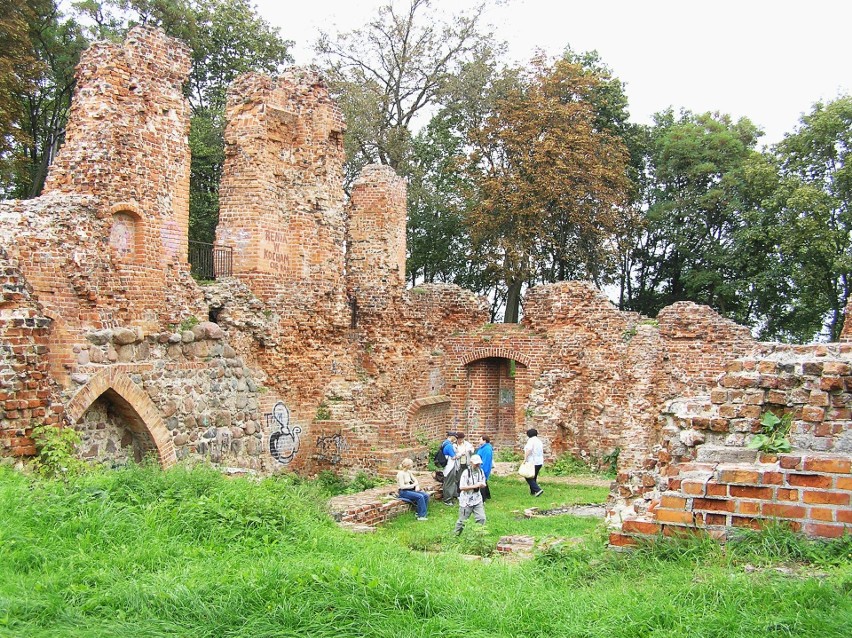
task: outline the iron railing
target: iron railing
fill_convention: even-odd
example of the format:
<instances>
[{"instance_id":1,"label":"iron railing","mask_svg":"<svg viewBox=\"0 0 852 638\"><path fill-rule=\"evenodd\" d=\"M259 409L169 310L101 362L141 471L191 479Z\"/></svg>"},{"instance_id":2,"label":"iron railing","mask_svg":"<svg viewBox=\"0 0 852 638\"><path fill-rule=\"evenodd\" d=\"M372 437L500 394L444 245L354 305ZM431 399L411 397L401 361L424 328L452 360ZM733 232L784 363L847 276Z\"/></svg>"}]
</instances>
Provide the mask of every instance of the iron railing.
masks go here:
<instances>
[{"instance_id":1,"label":"iron railing","mask_svg":"<svg viewBox=\"0 0 852 638\"><path fill-rule=\"evenodd\" d=\"M191 267L191 273L196 279L207 280L214 280L218 278L233 275L233 247L221 246L193 241L189 241L188 259Z\"/></svg>"}]
</instances>

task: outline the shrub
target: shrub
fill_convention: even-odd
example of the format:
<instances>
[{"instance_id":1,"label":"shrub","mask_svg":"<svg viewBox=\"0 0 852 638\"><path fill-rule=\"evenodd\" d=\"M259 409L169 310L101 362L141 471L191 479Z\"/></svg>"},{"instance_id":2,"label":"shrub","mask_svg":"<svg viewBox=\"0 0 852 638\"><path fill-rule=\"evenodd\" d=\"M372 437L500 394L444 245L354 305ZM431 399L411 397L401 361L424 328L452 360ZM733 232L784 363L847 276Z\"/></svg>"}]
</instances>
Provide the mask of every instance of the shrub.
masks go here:
<instances>
[{"instance_id":1,"label":"shrub","mask_svg":"<svg viewBox=\"0 0 852 638\"><path fill-rule=\"evenodd\" d=\"M57 427L46 425L41 425L34 428L32 436L37 450L37 457L35 461L36 471L43 476L50 478L65 477L81 474L86 467L84 463L76 457L76 449L81 441L79 432L73 428L67 427Z\"/></svg>"},{"instance_id":2,"label":"shrub","mask_svg":"<svg viewBox=\"0 0 852 638\"><path fill-rule=\"evenodd\" d=\"M521 455L513 448L500 448L496 454L496 460L500 462L520 462L522 459Z\"/></svg>"}]
</instances>

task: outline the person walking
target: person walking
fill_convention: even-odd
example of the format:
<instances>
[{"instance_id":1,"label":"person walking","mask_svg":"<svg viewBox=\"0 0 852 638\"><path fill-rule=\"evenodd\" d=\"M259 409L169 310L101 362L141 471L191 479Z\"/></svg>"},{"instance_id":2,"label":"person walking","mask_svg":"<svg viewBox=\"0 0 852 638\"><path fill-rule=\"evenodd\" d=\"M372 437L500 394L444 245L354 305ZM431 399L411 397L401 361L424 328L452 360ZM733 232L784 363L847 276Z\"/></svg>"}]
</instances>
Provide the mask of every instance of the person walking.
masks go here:
<instances>
[{"instance_id":1,"label":"person walking","mask_svg":"<svg viewBox=\"0 0 852 638\"><path fill-rule=\"evenodd\" d=\"M461 534L467 520L472 514L477 524L485 525L486 518L481 490L486 486L485 475L481 468L482 460L479 455L475 454L469 458L469 467L460 475L459 492L459 517L454 530L456 535Z\"/></svg>"},{"instance_id":2,"label":"person walking","mask_svg":"<svg viewBox=\"0 0 852 638\"><path fill-rule=\"evenodd\" d=\"M446 505L452 505L454 500L458 497L459 493L458 487L459 483L459 466L456 458L457 454L455 445L456 441L456 432L447 432L447 438L442 444L442 450L446 458L446 465L443 470L443 476L444 476L442 493L443 503Z\"/></svg>"},{"instance_id":3,"label":"person walking","mask_svg":"<svg viewBox=\"0 0 852 638\"><path fill-rule=\"evenodd\" d=\"M474 452L482 458L482 469L486 479L486 487L482 489L483 500L490 500L490 488L487 484L493 467L493 447L490 441L490 437L483 434L480 438L480 443Z\"/></svg>"},{"instance_id":4,"label":"person walking","mask_svg":"<svg viewBox=\"0 0 852 638\"><path fill-rule=\"evenodd\" d=\"M536 429L532 428L526 431L528 439L524 447L524 461L533 465L535 469L534 476L525 479L529 486L531 495L538 497L542 495L543 491L537 483L537 478L543 465L543 445L541 441L538 437L538 433Z\"/></svg>"},{"instance_id":5,"label":"person walking","mask_svg":"<svg viewBox=\"0 0 852 638\"><path fill-rule=\"evenodd\" d=\"M399 498L414 505L416 510L416 520L421 521L427 520L427 516L429 496L420 486L418 481L411 472L414 465L413 460L409 458L404 458L400 465L400 469L397 474L397 480L399 491Z\"/></svg>"}]
</instances>

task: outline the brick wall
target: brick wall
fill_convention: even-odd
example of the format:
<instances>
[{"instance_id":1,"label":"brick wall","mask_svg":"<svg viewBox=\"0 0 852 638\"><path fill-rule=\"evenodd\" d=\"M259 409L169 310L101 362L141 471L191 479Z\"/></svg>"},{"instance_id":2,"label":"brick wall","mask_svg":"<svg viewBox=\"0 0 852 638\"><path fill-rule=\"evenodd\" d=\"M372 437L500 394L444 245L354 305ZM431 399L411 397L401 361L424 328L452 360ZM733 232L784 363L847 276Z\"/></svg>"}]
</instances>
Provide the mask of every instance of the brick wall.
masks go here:
<instances>
[{"instance_id":1,"label":"brick wall","mask_svg":"<svg viewBox=\"0 0 852 638\"><path fill-rule=\"evenodd\" d=\"M641 469L622 474L610 505L613 518L625 520L623 527L633 535L639 533L634 521L698 527L718 531L730 526L755 525L766 518L784 519L809 534L819 536L836 536L848 522L849 500L842 495L852 456L852 424L847 380L852 378L852 347L847 344L814 344L808 345L757 344L750 356L731 361L707 396L673 400L662 413L663 428L660 441ZM797 453L772 459L745 448L755 433L761 432L760 418L766 411L793 417L789 439ZM802 473L820 468L837 478L816 473L809 478ZM707 489L698 495L695 481L704 481ZM713 500L679 501L694 496ZM816 506L832 504L835 509Z\"/></svg>"},{"instance_id":2,"label":"brick wall","mask_svg":"<svg viewBox=\"0 0 852 638\"><path fill-rule=\"evenodd\" d=\"M638 539L659 534L672 535L698 529L724 541L737 527L758 528L767 522L783 520L794 529L814 537L835 538L852 531L852 462L849 454L804 453L763 455L753 463L694 463L675 466L668 482L668 489L645 516L628 518L610 537L611 544L618 546L635 545Z\"/></svg>"},{"instance_id":3,"label":"brick wall","mask_svg":"<svg viewBox=\"0 0 852 638\"><path fill-rule=\"evenodd\" d=\"M50 376L48 348L52 323L34 297L32 288L21 274L16 262L0 246L0 452L17 456L33 455L35 450L31 436L33 427L38 424L56 424L60 422L62 407L56 396L58 389Z\"/></svg>"}]
</instances>

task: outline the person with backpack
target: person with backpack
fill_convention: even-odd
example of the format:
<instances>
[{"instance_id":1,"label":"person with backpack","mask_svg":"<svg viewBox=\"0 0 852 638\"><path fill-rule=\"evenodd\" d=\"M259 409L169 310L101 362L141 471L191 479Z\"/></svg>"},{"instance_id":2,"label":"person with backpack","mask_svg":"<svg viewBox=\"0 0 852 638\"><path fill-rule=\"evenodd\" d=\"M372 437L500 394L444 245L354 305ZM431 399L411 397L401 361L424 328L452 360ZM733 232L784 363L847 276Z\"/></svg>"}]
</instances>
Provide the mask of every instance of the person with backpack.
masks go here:
<instances>
[{"instance_id":1,"label":"person with backpack","mask_svg":"<svg viewBox=\"0 0 852 638\"><path fill-rule=\"evenodd\" d=\"M481 468L482 460L479 455L475 454L470 457L469 467L461 474L459 488L459 516L454 530L456 535L461 534L468 518L473 515L477 524L485 525L486 518L481 490L486 486L485 475Z\"/></svg>"},{"instance_id":2,"label":"person with backpack","mask_svg":"<svg viewBox=\"0 0 852 638\"><path fill-rule=\"evenodd\" d=\"M447 432L447 438L442 444L439 451L443 456L446 461L443 471L443 503L447 505L452 505L454 500L458 497L459 493L458 489L459 471L459 467L456 458L457 455L455 446L456 440L456 432ZM438 454L435 455L437 460Z\"/></svg>"}]
</instances>

